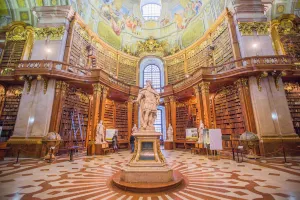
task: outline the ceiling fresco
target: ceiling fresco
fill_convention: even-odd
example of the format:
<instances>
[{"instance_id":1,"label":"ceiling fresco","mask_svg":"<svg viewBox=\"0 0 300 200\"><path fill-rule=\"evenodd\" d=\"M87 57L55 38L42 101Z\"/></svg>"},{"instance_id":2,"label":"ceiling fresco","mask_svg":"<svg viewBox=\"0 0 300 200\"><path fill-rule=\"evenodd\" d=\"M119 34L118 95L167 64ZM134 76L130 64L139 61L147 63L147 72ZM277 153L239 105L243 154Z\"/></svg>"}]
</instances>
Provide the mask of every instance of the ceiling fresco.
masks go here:
<instances>
[{"instance_id":1,"label":"ceiling fresco","mask_svg":"<svg viewBox=\"0 0 300 200\"><path fill-rule=\"evenodd\" d=\"M175 52L192 44L204 34L224 10L227 7L232 9L232 0L0 0L0 26L4 26L8 24L12 21L23 21L30 24L35 25L37 20L31 10L35 6L48 6L71 5L75 11L79 14L88 27L96 33L107 43L116 48L133 54L138 51L138 43L147 41L151 37L155 38L157 41L166 43L170 53ZM289 0L275 0L271 9L267 13L269 17L275 18L285 13L294 13L299 15L300 5L300 1L291 3ZM145 20L141 11L141 5L145 5L149 3L153 3L161 6L161 14L157 20Z\"/></svg>"}]
</instances>

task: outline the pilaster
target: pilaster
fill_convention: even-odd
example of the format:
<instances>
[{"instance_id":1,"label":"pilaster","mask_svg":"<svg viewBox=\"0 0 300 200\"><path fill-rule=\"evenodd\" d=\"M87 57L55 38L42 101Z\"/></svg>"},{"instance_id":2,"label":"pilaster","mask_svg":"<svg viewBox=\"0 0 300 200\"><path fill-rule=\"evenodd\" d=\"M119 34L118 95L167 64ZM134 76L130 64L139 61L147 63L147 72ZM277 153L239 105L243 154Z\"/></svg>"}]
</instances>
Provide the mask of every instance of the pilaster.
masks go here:
<instances>
[{"instance_id":1,"label":"pilaster","mask_svg":"<svg viewBox=\"0 0 300 200\"><path fill-rule=\"evenodd\" d=\"M199 85L200 91L201 89L201 94L203 105L203 119L205 127L210 128L211 128L211 115L210 111L209 94L209 87L210 83L208 82L201 82Z\"/></svg>"},{"instance_id":2,"label":"pilaster","mask_svg":"<svg viewBox=\"0 0 300 200\"><path fill-rule=\"evenodd\" d=\"M166 125L164 126L168 128L169 124L171 120L170 121L171 116L170 103L170 99L166 97L165 99L164 97L165 112L165 119L166 123L165 123Z\"/></svg>"},{"instance_id":3,"label":"pilaster","mask_svg":"<svg viewBox=\"0 0 300 200\"><path fill-rule=\"evenodd\" d=\"M131 130L132 130L132 126L133 116L132 118L133 110L133 102L134 98L133 96L129 96L127 103L127 111L128 127L128 141L130 140Z\"/></svg>"},{"instance_id":4,"label":"pilaster","mask_svg":"<svg viewBox=\"0 0 300 200\"><path fill-rule=\"evenodd\" d=\"M246 78L239 78L235 83L238 89L239 97L241 104L243 116L244 116L246 131L251 131L249 132L257 133L256 128L253 110L252 105L249 88L248 81L248 79Z\"/></svg>"},{"instance_id":5,"label":"pilaster","mask_svg":"<svg viewBox=\"0 0 300 200\"><path fill-rule=\"evenodd\" d=\"M68 84L62 81L56 81L55 92L54 100L53 105L51 119L49 130L50 132L54 132L59 133L59 128L62 114L63 106L66 97L66 93L67 89L69 86Z\"/></svg>"},{"instance_id":6,"label":"pilaster","mask_svg":"<svg viewBox=\"0 0 300 200\"><path fill-rule=\"evenodd\" d=\"M196 98L196 107L198 112L197 113L197 120L198 118L197 124L200 124L200 120L202 120L202 122L204 118L203 113L204 115L203 110L203 104L201 94L201 90L198 85L196 85L193 87Z\"/></svg>"},{"instance_id":7,"label":"pilaster","mask_svg":"<svg viewBox=\"0 0 300 200\"><path fill-rule=\"evenodd\" d=\"M108 94L109 88L105 86L102 85L102 92L101 103L100 116L100 120L104 121L102 120L104 120L105 109L106 99Z\"/></svg>"},{"instance_id":8,"label":"pilaster","mask_svg":"<svg viewBox=\"0 0 300 200\"><path fill-rule=\"evenodd\" d=\"M91 135L89 143L88 150L89 155L94 155L95 153L95 141L97 125L99 123L100 113L100 108L102 92L102 86L100 83L96 83L94 84L93 85L93 104L92 109L93 107L92 116L92 126Z\"/></svg>"},{"instance_id":9,"label":"pilaster","mask_svg":"<svg viewBox=\"0 0 300 200\"><path fill-rule=\"evenodd\" d=\"M173 128L173 136L175 142L177 139L176 131L177 133L176 126L176 97L174 96L169 96L170 102L171 119L171 124Z\"/></svg>"}]
</instances>

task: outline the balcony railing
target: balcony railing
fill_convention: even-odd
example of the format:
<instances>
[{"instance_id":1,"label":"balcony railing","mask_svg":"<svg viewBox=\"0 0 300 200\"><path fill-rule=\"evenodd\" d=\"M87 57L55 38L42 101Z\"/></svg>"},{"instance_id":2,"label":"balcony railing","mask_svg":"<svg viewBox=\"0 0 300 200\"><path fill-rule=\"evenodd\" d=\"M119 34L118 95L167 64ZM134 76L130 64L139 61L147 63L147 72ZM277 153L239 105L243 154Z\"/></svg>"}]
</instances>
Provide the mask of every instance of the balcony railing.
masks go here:
<instances>
[{"instance_id":1,"label":"balcony railing","mask_svg":"<svg viewBox=\"0 0 300 200\"><path fill-rule=\"evenodd\" d=\"M225 74L230 72L231 73L235 71L240 71L241 69L250 68L250 70L262 69L275 68L281 69L279 67L290 67L292 68L295 63L300 61L298 59L287 56L257 56L253 57L248 57L229 62L218 66L208 67L201 67L192 74L189 77L174 84L173 83L173 88L175 92L192 86L198 82L199 82L200 78L206 75L220 75Z\"/></svg>"}]
</instances>

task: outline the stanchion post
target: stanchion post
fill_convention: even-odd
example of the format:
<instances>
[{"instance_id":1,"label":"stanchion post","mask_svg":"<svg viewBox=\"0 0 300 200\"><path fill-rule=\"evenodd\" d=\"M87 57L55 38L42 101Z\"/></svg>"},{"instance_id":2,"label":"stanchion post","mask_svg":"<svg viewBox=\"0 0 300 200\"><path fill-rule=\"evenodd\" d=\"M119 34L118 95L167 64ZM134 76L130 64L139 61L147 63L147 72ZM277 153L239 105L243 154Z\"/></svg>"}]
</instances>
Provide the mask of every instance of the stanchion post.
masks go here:
<instances>
[{"instance_id":1,"label":"stanchion post","mask_svg":"<svg viewBox=\"0 0 300 200\"><path fill-rule=\"evenodd\" d=\"M284 146L283 144L282 151L283 149L284 162L286 163L287 162L286 157L286 155Z\"/></svg>"},{"instance_id":2,"label":"stanchion post","mask_svg":"<svg viewBox=\"0 0 300 200\"><path fill-rule=\"evenodd\" d=\"M19 147L17 154L17 158L16 163L18 163L19 159L19 155L21 150Z\"/></svg>"},{"instance_id":3,"label":"stanchion post","mask_svg":"<svg viewBox=\"0 0 300 200\"><path fill-rule=\"evenodd\" d=\"M71 148L70 151L70 162L74 161L73 160L73 148Z\"/></svg>"}]
</instances>

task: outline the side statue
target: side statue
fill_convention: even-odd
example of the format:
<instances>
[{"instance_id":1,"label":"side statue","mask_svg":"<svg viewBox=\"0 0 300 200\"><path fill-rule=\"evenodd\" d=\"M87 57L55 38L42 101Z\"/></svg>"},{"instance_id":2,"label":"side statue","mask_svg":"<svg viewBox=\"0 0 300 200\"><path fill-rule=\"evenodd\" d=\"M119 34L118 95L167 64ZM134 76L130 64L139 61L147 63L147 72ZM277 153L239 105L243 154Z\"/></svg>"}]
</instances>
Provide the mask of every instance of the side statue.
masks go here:
<instances>
[{"instance_id":1,"label":"side statue","mask_svg":"<svg viewBox=\"0 0 300 200\"><path fill-rule=\"evenodd\" d=\"M132 134L137 132L138 130L137 126L136 125L135 123L132 129Z\"/></svg>"},{"instance_id":2,"label":"side statue","mask_svg":"<svg viewBox=\"0 0 300 200\"><path fill-rule=\"evenodd\" d=\"M200 122L200 123L198 131L199 136L198 137L198 142L196 143L203 143L204 142L203 137L203 130L205 127L201 119Z\"/></svg>"},{"instance_id":3,"label":"side statue","mask_svg":"<svg viewBox=\"0 0 300 200\"><path fill-rule=\"evenodd\" d=\"M171 124L169 123L168 129L167 132L167 140L165 141L173 141L173 129Z\"/></svg>"},{"instance_id":4,"label":"side statue","mask_svg":"<svg viewBox=\"0 0 300 200\"><path fill-rule=\"evenodd\" d=\"M155 131L154 125L153 125L157 116L157 106L159 105L160 97L159 95L152 86L151 81L146 81L146 86L142 89L140 90L137 99L133 102L138 102L141 115L140 119L141 125L141 130L148 130Z\"/></svg>"},{"instance_id":5,"label":"side statue","mask_svg":"<svg viewBox=\"0 0 300 200\"><path fill-rule=\"evenodd\" d=\"M101 120L97 126L96 138L96 142L94 143L98 144L107 143L105 140L104 126L102 120Z\"/></svg>"}]
</instances>

